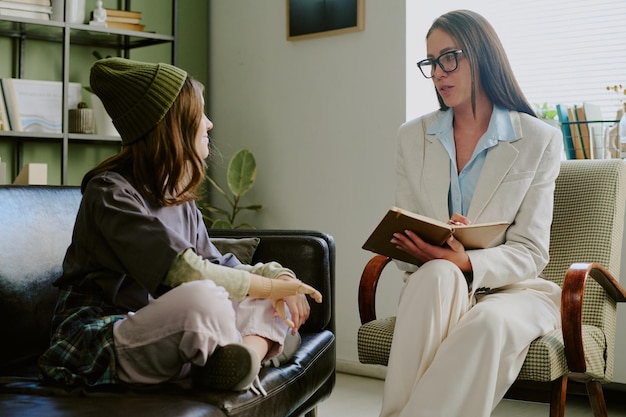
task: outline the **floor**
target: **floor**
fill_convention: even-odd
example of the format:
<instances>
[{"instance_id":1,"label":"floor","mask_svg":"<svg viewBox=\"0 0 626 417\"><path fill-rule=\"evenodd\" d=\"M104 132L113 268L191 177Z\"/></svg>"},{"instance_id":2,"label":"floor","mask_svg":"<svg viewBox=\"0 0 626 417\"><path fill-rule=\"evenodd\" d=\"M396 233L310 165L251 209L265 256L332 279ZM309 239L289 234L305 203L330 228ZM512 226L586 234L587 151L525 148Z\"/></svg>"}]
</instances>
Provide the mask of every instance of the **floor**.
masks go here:
<instances>
[{"instance_id":1,"label":"floor","mask_svg":"<svg viewBox=\"0 0 626 417\"><path fill-rule=\"evenodd\" d=\"M318 417L332 417L336 416L347 417L378 417L380 409L383 386L383 380L357 376L338 372L336 385L330 398L318 405ZM505 399L496 407L491 417L530 417L543 416L548 417L549 409L547 404L525 402ZM565 413L565 417L593 417L592 412L586 397L568 399ZM610 417L626 417L626 409L623 405L613 406L609 405L608 413Z\"/></svg>"}]
</instances>

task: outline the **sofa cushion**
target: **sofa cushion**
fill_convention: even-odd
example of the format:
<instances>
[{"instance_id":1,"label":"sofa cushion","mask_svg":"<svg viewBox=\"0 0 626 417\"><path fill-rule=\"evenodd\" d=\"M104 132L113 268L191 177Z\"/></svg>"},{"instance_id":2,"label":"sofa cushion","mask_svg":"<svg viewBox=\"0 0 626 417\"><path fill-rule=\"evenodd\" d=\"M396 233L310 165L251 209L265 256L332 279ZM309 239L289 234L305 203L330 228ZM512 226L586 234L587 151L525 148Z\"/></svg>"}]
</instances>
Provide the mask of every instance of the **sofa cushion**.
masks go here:
<instances>
[{"instance_id":1,"label":"sofa cushion","mask_svg":"<svg viewBox=\"0 0 626 417\"><path fill-rule=\"evenodd\" d=\"M241 238L237 239L229 238L211 238L211 241L222 254L230 253L234 254L241 263L246 264L251 264L255 252L260 240L259 238Z\"/></svg>"}]
</instances>

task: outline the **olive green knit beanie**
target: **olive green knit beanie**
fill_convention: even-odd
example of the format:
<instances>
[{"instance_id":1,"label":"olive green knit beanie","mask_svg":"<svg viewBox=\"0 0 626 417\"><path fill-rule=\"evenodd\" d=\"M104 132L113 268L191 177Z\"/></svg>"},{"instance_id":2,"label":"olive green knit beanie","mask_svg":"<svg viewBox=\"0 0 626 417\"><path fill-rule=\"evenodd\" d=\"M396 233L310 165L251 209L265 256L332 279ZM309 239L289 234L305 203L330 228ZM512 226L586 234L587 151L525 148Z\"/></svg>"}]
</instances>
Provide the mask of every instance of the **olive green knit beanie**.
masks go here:
<instances>
[{"instance_id":1,"label":"olive green knit beanie","mask_svg":"<svg viewBox=\"0 0 626 417\"><path fill-rule=\"evenodd\" d=\"M171 107L179 93L187 76L185 71L172 65L161 63L155 64L142 62L121 58L109 58L96 61L91 69L90 78L90 84L93 91L100 99L121 137L123 145L129 145L150 131L160 122Z\"/></svg>"}]
</instances>

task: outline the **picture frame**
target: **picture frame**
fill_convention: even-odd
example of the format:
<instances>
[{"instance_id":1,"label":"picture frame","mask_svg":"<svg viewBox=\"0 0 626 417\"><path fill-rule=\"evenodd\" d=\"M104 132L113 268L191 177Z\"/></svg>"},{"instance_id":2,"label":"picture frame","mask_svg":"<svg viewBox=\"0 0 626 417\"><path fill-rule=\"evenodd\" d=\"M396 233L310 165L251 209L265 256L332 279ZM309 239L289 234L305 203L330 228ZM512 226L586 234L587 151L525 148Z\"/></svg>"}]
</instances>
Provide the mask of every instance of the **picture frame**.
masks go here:
<instances>
[{"instance_id":1,"label":"picture frame","mask_svg":"<svg viewBox=\"0 0 626 417\"><path fill-rule=\"evenodd\" d=\"M286 0L286 16L287 40L293 41L342 34L364 30L365 16L365 0Z\"/></svg>"}]
</instances>

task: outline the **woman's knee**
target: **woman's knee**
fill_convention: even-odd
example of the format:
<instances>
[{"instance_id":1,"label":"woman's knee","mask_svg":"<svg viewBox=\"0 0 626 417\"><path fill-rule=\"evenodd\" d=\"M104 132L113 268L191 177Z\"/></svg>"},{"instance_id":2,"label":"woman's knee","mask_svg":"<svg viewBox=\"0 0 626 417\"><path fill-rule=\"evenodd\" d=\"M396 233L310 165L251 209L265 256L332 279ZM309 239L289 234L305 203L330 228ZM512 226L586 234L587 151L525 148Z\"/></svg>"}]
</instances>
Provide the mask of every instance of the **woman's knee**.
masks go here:
<instances>
[{"instance_id":1,"label":"woman's knee","mask_svg":"<svg viewBox=\"0 0 626 417\"><path fill-rule=\"evenodd\" d=\"M227 291L222 287L216 285L213 281L207 280L203 281L194 281L182 284L171 290L169 295L170 301L174 308L181 309L191 314L196 314L204 316L211 316L222 315L233 311L232 304Z\"/></svg>"},{"instance_id":2,"label":"woman's knee","mask_svg":"<svg viewBox=\"0 0 626 417\"><path fill-rule=\"evenodd\" d=\"M427 262L420 267L417 271L410 275L407 284L420 287L424 290L430 289L431 290L448 292L462 290L466 292L468 288L466 279L461 270L453 263L446 260L438 259Z\"/></svg>"},{"instance_id":3,"label":"woman's knee","mask_svg":"<svg viewBox=\"0 0 626 417\"><path fill-rule=\"evenodd\" d=\"M409 276L402 291L400 301L403 306L410 304L420 304L422 309L441 309L460 312L465 310L469 302L469 297L468 286L462 273L458 267L449 261L441 260L434 260L426 263Z\"/></svg>"}]
</instances>

